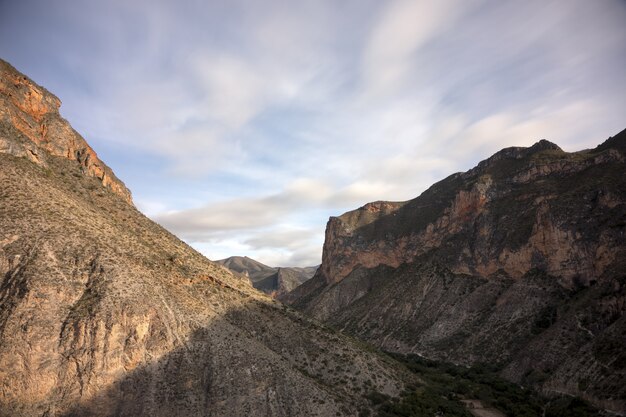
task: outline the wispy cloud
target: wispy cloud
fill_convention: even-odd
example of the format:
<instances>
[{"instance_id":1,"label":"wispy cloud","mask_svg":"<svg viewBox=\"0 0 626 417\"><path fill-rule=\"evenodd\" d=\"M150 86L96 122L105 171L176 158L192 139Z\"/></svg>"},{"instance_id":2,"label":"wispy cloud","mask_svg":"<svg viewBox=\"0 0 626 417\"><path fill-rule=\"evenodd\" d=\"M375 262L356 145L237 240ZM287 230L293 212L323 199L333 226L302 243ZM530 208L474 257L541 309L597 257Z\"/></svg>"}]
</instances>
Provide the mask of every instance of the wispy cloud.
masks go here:
<instances>
[{"instance_id":1,"label":"wispy cloud","mask_svg":"<svg viewBox=\"0 0 626 417\"><path fill-rule=\"evenodd\" d=\"M371 35L366 44L363 56L363 76L366 88L365 92L369 99L375 99L393 93L402 88L406 79L415 66L418 49L430 40L451 28L457 18L468 9L472 2L462 2L447 0L432 2L425 0L397 0L389 4L374 27Z\"/></svg>"},{"instance_id":2,"label":"wispy cloud","mask_svg":"<svg viewBox=\"0 0 626 417\"><path fill-rule=\"evenodd\" d=\"M202 207L185 210L168 212L155 216L155 219L165 226L177 231L189 240L201 240L206 236L212 236L216 232L241 229L251 229L279 224L284 217L312 205L322 204L329 199L330 189L327 185L313 180L302 179L289 184L285 190L279 193L267 196L235 199L208 204Z\"/></svg>"},{"instance_id":3,"label":"wispy cloud","mask_svg":"<svg viewBox=\"0 0 626 417\"><path fill-rule=\"evenodd\" d=\"M544 137L571 151L589 146L624 128L626 85L626 5L620 1L589 2L584 0L508 2L489 0L300 1L228 2L105 1L93 2L27 0L0 4L0 54L62 98L62 112L133 189L137 201L151 216L213 258L243 253L271 265L319 263L324 227L327 217L377 199L406 200L452 172L467 169L504 146L528 145Z\"/></svg>"}]
</instances>

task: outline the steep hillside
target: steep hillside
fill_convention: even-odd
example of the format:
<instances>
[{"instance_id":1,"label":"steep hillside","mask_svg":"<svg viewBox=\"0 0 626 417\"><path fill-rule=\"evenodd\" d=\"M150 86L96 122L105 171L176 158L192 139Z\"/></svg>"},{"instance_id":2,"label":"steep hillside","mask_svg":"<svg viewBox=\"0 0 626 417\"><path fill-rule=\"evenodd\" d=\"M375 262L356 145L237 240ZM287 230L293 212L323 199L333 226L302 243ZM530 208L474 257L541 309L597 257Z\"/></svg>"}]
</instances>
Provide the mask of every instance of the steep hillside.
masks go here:
<instances>
[{"instance_id":1,"label":"steep hillside","mask_svg":"<svg viewBox=\"0 0 626 417\"><path fill-rule=\"evenodd\" d=\"M504 377L521 384L533 384L548 393L562 392L582 396L609 410L626 411L626 272L626 132L622 132L594 149L568 154L550 142L541 141L529 148L505 148L466 173L457 173L432 186L416 199L403 203L375 202L328 221L322 264L316 276L282 299L319 319L391 351L417 354L462 364L487 362L498 364Z\"/></svg>"},{"instance_id":2,"label":"steep hillside","mask_svg":"<svg viewBox=\"0 0 626 417\"><path fill-rule=\"evenodd\" d=\"M372 407L364 395L372 390L396 396L403 388L404 371L395 362L317 324L261 294L221 266L211 262L137 211L130 201L130 194L74 131L58 115L59 101L3 62L0 85L0 329L0 416L244 416L353 416ZM38 126L48 126L42 134L37 133Z\"/></svg>"},{"instance_id":3,"label":"steep hillside","mask_svg":"<svg viewBox=\"0 0 626 417\"><path fill-rule=\"evenodd\" d=\"M233 256L222 260L216 261L232 271L248 278L253 286L257 289L275 297L280 297L286 294L313 277L318 267L270 267L248 257Z\"/></svg>"},{"instance_id":4,"label":"steep hillside","mask_svg":"<svg viewBox=\"0 0 626 417\"><path fill-rule=\"evenodd\" d=\"M129 203L131 202L131 193L126 187L114 174L108 166L101 161L93 150L59 113L61 103L59 99L18 71L0 58L0 152L24 157L47 169L50 156L64 157L79 163L81 172L98 179L103 185L116 193Z\"/></svg>"}]
</instances>

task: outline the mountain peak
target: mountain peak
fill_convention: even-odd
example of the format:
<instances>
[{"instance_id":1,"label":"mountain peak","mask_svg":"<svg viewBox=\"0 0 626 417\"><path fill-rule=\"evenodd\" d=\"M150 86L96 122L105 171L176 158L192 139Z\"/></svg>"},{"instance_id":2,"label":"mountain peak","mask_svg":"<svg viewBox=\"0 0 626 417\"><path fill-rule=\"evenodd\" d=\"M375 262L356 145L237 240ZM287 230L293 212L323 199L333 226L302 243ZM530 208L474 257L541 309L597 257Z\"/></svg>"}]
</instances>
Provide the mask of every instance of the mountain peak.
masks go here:
<instances>
[{"instance_id":1,"label":"mountain peak","mask_svg":"<svg viewBox=\"0 0 626 417\"><path fill-rule=\"evenodd\" d=\"M122 181L117 178L110 168L99 159L96 153L59 113L61 102L57 97L21 73L8 63L0 59L0 152L26 158L43 167L48 167L49 157L63 157L77 162L83 175L95 177L107 188L119 195L128 203L132 204L131 194Z\"/></svg>"},{"instance_id":2,"label":"mountain peak","mask_svg":"<svg viewBox=\"0 0 626 417\"><path fill-rule=\"evenodd\" d=\"M530 152L535 152L547 150L553 150L562 151L562 149L557 145L545 139L541 139L530 147L528 148Z\"/></svg>"},{"instance_id":3,"label":"mountain peak","mask_svg":"<svg viewBox=\"0 0 626 417\"><path fill-rule=\"evenodd\" d=\"M504 148L487 159L487 161L492 161L504 159L523 159L539 152L552 150L553 151L562 151L562 149L557 145L545 139L541 139L529 147L512 147Z\"/></svg>"},{"instance_id":4,"label":"mountain peak","mask_svg":"<svg viewBox=\"0 0 626 417\"><path fill-rule=\"evenodd\" d=\"M215 261L235 273L245 275L249 280L253 287L261 291L276 297L285 294L312 277L317 269L317 267L271 267L266 265L247 256L232 256L228 258Z\"/></svg>"},{"instance_id":5,"label":"mountain peak","mask_svg":"<svg viewBox=\"0 0 626 417\"><path fill-rule=\"evenodd\" d=\"M490 157L482 161L474 168L468 171L465 175L472 175L477 172L481 172L491 166L498 161L508 159L513 159L518 160L527 158L540 152L549 151L564 152L559 146L545 139L541 139L529 147L507 147L497 152Z\"/></svg>"},{"instance_id":6,"label":"mountain peak","mask_svg":"<svg viewBox=\"0 0 626 417\"><path fill-rule=\"evenodd\" d=\"M502 375L514 382L583 397L599 406L616 411L626 410L623 367L613 365L622 351L622 336L626 330L623 309L602 316L608 299L625 301L623 272L626 268L626 186L624 148L626 137L623 131L594 150L568 153L544 139L530 147L505 148L466 173L452 175L430 187L419 196L385 213L386 203L374 202L339 217L331 217L326 230L322 259L318 274L281 299L327 324L391 352L417 355L461 364L490 363L503 367ZM571 380L586 382L583 388Z\"/></svg>"}]
</instances>

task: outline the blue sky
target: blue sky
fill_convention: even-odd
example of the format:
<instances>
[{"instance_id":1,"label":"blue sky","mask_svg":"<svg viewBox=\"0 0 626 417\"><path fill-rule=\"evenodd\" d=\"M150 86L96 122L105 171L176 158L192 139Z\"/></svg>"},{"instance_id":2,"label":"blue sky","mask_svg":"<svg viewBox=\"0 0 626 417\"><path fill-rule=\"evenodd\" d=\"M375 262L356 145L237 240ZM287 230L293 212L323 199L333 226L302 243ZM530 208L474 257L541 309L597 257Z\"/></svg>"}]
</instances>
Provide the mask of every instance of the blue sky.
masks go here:
<instances>
[{"instance_id":1,"label":"blue sky","mask_svg":"<svg viewBox=\"0 0 626 417\"><path fill-rule=\"evenodd\" d=\"M626 2L617 0L507 1L468 0L326 1L182 1L0 0L0 56L62 99L61 112L131 189L138 208L212 259L245 254L270 265L312 265L320 262L325 224L329 217L377 200L408 200L453 172L466 170L503 147L530 145L543 137L570 151L592 147L626 127Z\"/></svg>"}]
</instances>

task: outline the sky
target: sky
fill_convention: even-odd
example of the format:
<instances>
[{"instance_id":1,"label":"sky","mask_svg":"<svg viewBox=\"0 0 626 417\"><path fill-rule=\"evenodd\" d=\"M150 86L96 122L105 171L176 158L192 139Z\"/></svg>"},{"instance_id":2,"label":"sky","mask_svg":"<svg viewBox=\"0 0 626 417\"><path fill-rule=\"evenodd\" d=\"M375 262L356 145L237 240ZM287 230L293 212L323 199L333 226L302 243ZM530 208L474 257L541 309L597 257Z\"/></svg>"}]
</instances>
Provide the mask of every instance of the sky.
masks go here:
<instances>
[{"instance_id":1,"label":"sky","mask_svg":"<svg viewBox=\"0 0 626 417\"><path fill-rule=\"evenodd\" d=\"M626 127L626 0L528 0L524 1L480 0L343 0L244 0L130 0L0 0L0 56L62 99L61 113L132 191L135 204L143 212L213 260L235 255L248 256L272 266L303 266L320 264L326 220L375 200L403 201L416 197L429 186L455 172L465 171L505 146L527 146L546 138L569 152L593 147Z\"/></svg>"}]
</instances>

